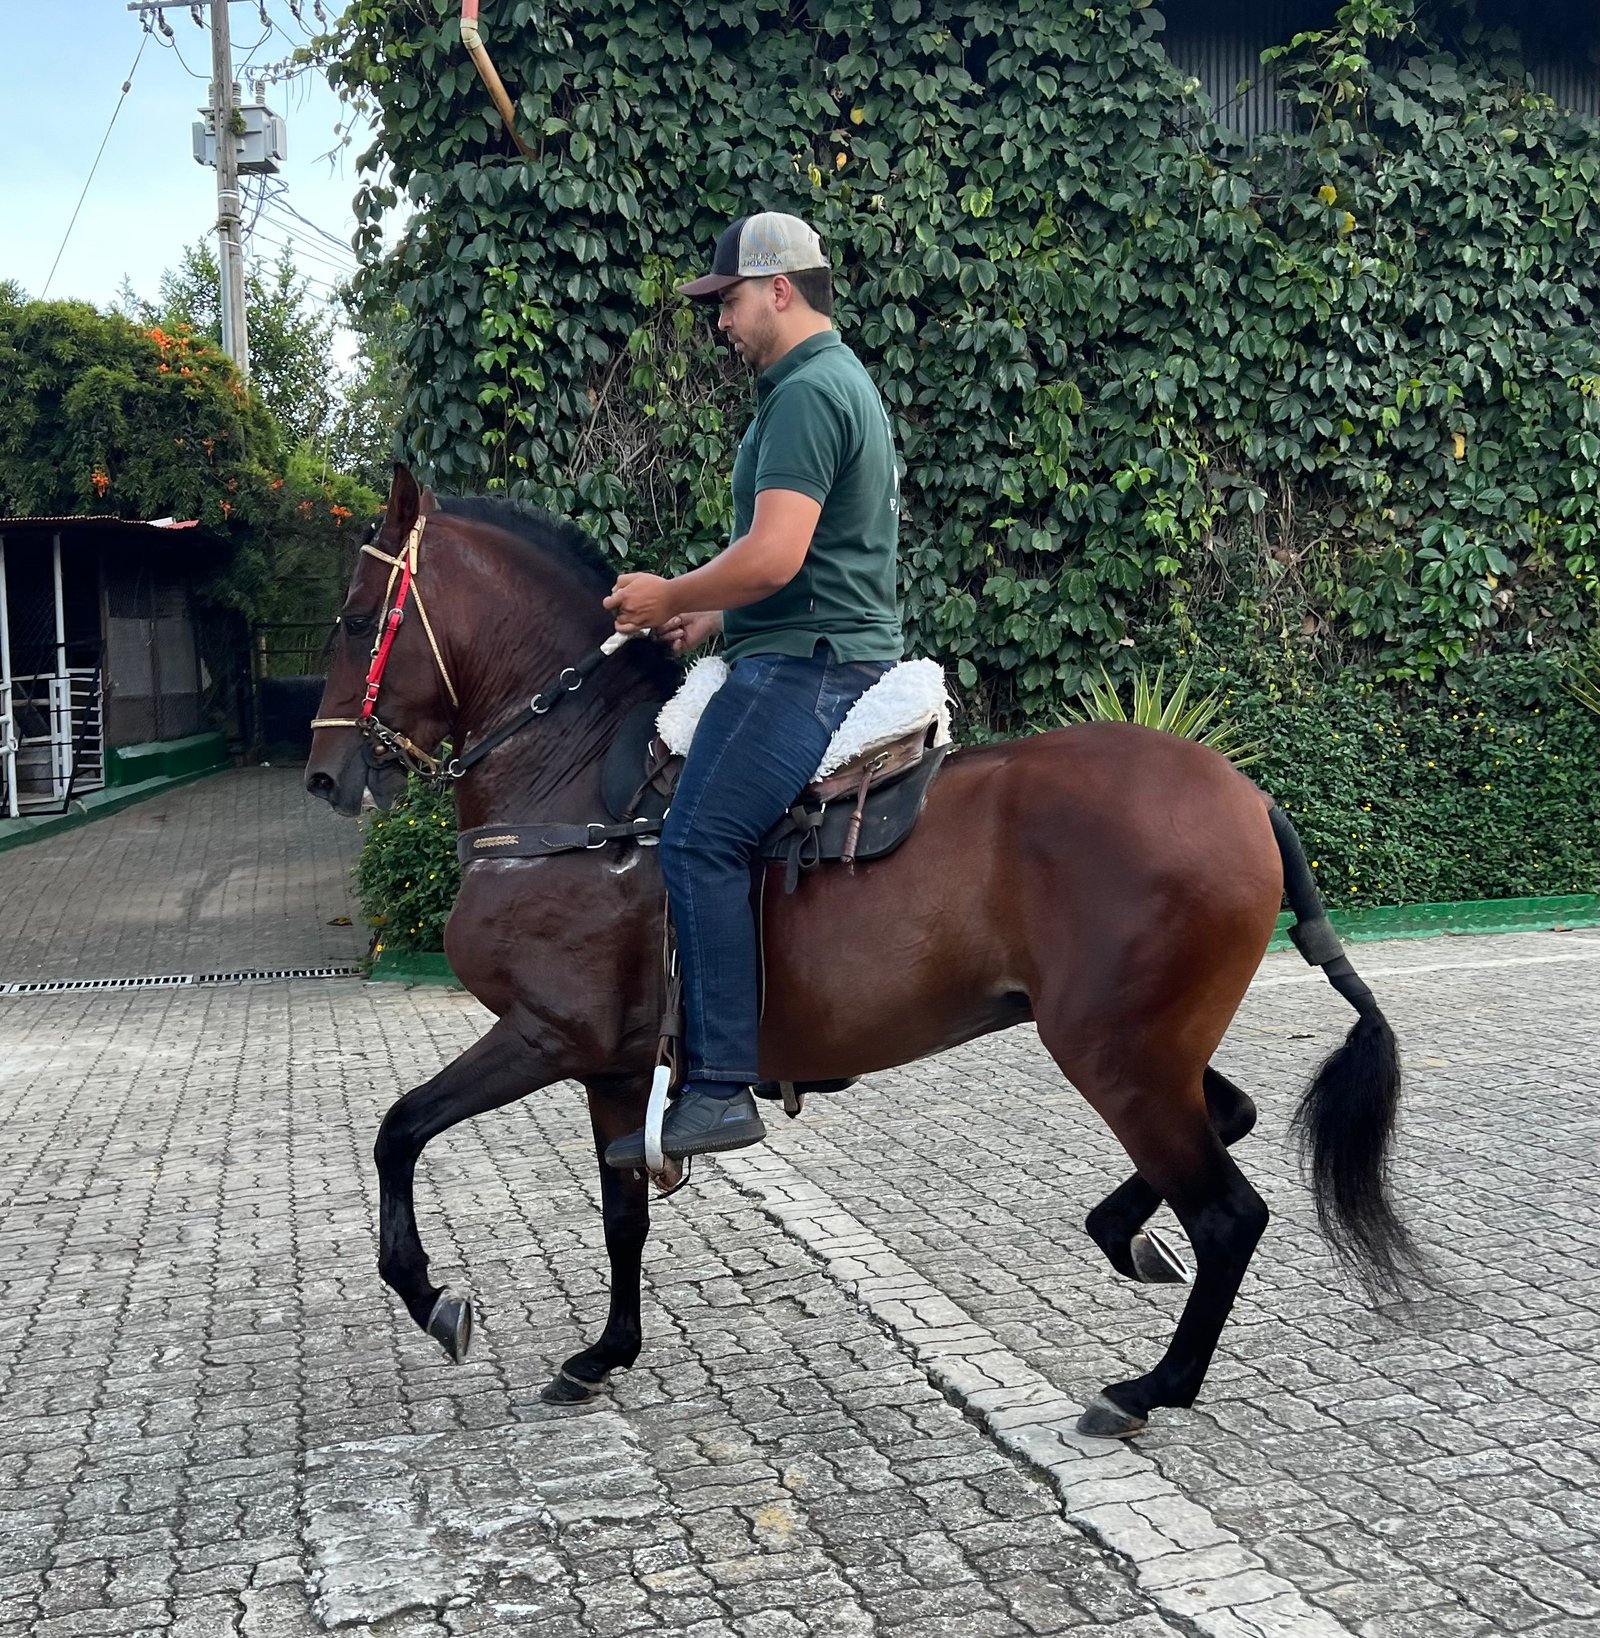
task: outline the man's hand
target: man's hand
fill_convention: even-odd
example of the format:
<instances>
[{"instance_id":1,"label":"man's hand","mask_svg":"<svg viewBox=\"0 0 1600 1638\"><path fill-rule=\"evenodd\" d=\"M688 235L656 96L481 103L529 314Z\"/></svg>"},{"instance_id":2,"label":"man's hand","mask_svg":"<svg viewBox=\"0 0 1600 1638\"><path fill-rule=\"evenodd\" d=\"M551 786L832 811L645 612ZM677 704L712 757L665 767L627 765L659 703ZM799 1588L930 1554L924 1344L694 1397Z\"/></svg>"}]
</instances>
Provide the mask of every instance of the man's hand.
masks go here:
<instances>
[{"instance_id":1,"label":"man's hand","mask_svg":"<svg viewBox=\"0 0 1600 1638\"><path fill-rule=\"evenodd\" d=\"M671 654L680 655L699 647L723 630L723 617L720 611L698 611L673 616L655 628L654 636L668 647Z\"/></svg>"},{"instance_id":2,"label":"man's hand","mask_svg":"<svg viewBox=\"0 0 1600 1638\"><path fill-rule=\"evenodd\" d=\"M645 573L624 573L617 578L611 594L602 605L613 614L616 632L630 634L664 625L675 613L670 582L662 577Z\"/></svg>"}]
</instances>

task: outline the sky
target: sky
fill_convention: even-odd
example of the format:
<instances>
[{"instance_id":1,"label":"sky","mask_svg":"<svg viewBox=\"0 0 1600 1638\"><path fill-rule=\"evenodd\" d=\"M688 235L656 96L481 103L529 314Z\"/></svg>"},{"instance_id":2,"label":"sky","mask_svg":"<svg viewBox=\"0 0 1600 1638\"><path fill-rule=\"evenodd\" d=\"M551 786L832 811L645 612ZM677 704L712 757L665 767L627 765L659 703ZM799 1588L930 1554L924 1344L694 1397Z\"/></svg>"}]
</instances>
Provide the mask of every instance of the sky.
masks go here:
<instances>
[{"instance_id":1,"label":"sky","mask_svg":"<svg viewBox=\"0 0 1600 1638\"><path fill-rule=\"evenodd\" d=\"M155 298L162 272L176 265L185 246L215 233L215 171L193 159L191 127L208 95L211 45L208 30L193 23L187 2L166 10L176 42L142 32L138 15L121 0L0 0L0 280L15 280L31 295L82 299L103 307L114 300L125 277L141 297ZM355 265L349 242L355 225L351 204L357 185L355 158L368 143L360 134L345 148L334 128L351 118L321 74L313 70L266 89L266 105L288 121L288 159L275 181L284 191L261 211L246 249L273 261L286 245L317 296L332 301L334 284ZM312 0L302 0L306 29L295 23L291 0L261 0L273 28L263 29L258 0L234 0L230 10L235 70L245 101L253 101L253 73L284 60L315 26ZM53 279L50 272L136 56L137 66ZM337 0L324 0L325 10L337 14Z\"/></svg>"}]
</instances>

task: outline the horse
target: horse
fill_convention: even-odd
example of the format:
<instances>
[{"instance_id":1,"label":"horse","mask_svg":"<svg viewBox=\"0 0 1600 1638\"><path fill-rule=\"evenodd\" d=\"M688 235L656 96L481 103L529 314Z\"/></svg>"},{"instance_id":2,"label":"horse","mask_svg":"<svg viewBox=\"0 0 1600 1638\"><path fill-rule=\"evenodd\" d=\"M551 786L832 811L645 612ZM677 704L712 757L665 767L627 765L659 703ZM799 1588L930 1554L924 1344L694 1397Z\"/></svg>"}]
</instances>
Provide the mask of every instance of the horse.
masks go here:
<instances>
[{"instance_id":1,"label":"horse","mask_svg":"<svg viewBox=\"0 0 1600 1638\"><path fill-rule=\"evenodd\" d=\"M1406 1289L1419 1255L1390 1198L1387 1169L1401 1086L1393 1030L1340 949L1291 826L1271 800L1219 753L1177 737L1126 724L1090 723L948 754L910 838L881 860L810 870L796 892L764 895L765 993L759 1052L762 1075L784 1083L840 1081L903 1065L1029 1020L1062 1073L1113 1131L1136 1170L1087 1214L1086 1232L1122 1278L1188 1278L1143 1227L1165 1199L1193 1249L1193 1279L1167 1351L1143 1376L1103 1386L1079 1427L1102 1438L1136 1434L1156 1408L1193 1405L1269 1213L1228 1152L1255 1124L1255 1103L1210 1064L1265 952L1287 889L1302 951L1356 1007L1356 1021L1304 1091L1296 1117L1323 1234L1373 1296ZM680 667L648 638L619 646L601 604L614 572L577 527L502 499L436 497L397 466L382 525L360 554L339 616L304 784L311 795L354 817L368 788L379 806L391 803L411 767L452 783L460 828L533 823L601 830L603 759L628 713L671 696ZM414 1173L426 1143L459 1122L567 1079L583 1086L594 1135L611 1282L608 1317L596 1342L565 1360L543 1393L554 1404L588 1400L641 1352L640 1275L649 1222L648 1179L604 1165L607 1144L642 1125L656 1060L663 991L664 887L652 848L602 836L598 844L537 858L471 858L446 929L445 952L459 980L498 1020L472 1048L389 1107L377 1133L380 1274L418 1326L459 1363L471 1343L472 1301L432 1284L413 1204ZM553 689L528 700L530 679L560 677Z\"/></svg>"}]
</instances>

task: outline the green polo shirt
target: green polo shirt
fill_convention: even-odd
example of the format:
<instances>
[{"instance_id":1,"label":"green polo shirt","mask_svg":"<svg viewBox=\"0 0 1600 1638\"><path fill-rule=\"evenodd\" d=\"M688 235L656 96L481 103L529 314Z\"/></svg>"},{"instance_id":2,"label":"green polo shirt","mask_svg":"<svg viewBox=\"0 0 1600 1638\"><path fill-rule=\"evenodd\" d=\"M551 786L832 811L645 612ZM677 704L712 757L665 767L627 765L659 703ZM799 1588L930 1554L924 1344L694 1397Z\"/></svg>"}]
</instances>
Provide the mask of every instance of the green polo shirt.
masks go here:
<instances>
[{"instance_id":1,"label":"green polo shirt","mask_svg":"<svg viewBox=\"0 0 1600 1638\"><path fill-rule=\"evenodd\" d=\"M904 652L897 597L898 475L892 431L882 399L868 371L831 329L796 345L758 378L758 411L739 447L733 473L734 540L750 531L759 492L778 488L805 494L822 506L806 559L793 581L766 599L724 614L725 653L730 660L761 654L809 656L824 639L840 661L892 661Z\"/></svg>"}]
</instances>

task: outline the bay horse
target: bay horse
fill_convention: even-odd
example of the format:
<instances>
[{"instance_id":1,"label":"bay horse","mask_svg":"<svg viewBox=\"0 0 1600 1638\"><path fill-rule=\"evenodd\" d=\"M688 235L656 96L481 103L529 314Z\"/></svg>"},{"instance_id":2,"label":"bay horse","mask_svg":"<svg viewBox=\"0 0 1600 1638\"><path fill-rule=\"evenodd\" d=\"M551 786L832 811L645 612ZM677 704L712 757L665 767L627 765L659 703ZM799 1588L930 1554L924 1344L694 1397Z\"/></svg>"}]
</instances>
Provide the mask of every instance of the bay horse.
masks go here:
<instances>
[{"instance_id":1,"label":"bay horse","mask_svg":"<svg viewBox=\"0 0 1600 1638\"><path fill-rule=\"evenodd\" d=\"M1356 1021L1305 1092L1297 1116L1321 1224L1332 1246L1373 1291L1402 1289L1417 1255L1387 1193L1387 1161L1399 1094L1399 1062L1389 1023L1341 953L1288 820L1223 755L1176 737L1125 724L1091 723L949 755L911 837L893 854L854 869L820 866L791 894L766 894L766 999L760 1039L761 1072L775 1081L827 1081L891 1069L1031 1019L1053 1060L1119 1139L1136 1172L1088 1213L1086 1231L1124 1278L1177 1277L1150 1259L1142 1225L1166 1199L1191 1242L1195 1275L1169 1348L1144 1376L1108 1385L1084 1412L1083 1431L1114 1438L1139 1431L1154 1408L1193 1404L1269 1212L1227 1152L1255 1123L1252 1099L1209 1065L1266 949L1287 887L1301 948L1357 1009ZM309 792L354 817L366 787L385 806L414 766L452 778L459 826L603 821L601 763L625 715L672 693L679 668L646 638L599 662L612 623L600 606L614 572L576 528L501 499L437 499L397 467L382 526L357 561L339 621L305 780ZM377 1132L381 1274L417 1324L460 1362L471 1339L471 1302L433 1285L413 1206L414 1169L427 1142L459 1122L569 1078L585 1088L596 1148L611 1285L608 1317L597 1341L566 1360L543 1394L554 1403L588 1399L641 1352L640 1267L650 1219L646 1178L603 1165L606 1145L643 1124L662 1007L663 882L653 850L627 842L536 859L475 859L466 866L444 941L451 968L498 1021L476 1045L392 1105ZM561 686L528 702L530 685L559 676Z\"/></svg>"}]
</instances>

